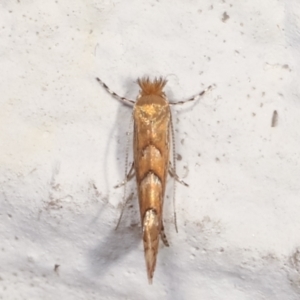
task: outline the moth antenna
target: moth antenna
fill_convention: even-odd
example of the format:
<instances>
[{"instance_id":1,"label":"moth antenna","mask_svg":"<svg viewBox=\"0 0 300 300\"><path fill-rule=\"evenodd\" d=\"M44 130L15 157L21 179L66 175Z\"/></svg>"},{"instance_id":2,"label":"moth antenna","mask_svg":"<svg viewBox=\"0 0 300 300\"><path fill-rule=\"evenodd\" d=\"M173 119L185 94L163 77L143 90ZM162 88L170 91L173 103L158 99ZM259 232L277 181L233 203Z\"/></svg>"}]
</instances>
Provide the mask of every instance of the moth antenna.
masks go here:
<instances>
[{"instance_id":1,"label":"moth antenna","mask_svg":"<svg viewBox=\"0 0 300 300\"><path fill-rule=\"evenodd\" d=\"M117 94L108 87L102 80L97 77L96 79L105 90L115 98L119 100L120 101L127 103L125 104L134 105L135 103L136 102L130 99L125 98L127 97L122 97Z\"/></svg>"},{"instance_id":2,"label":"moth antenna","mask_svg":"<svg viewBox=\"0 0 300 300\"><path fill-rule=\"evenodd\" d=\"M129 201L131 201L134 195L134 193L131 193L127 199L123 201L121 211L121 213L116 227L115 230L117 230L122 219L123 214L126 206Z\"/></svg>"},{"instance_id":3,"label":"moth antenna","mask_svg":"<svg viewBox=\"0 0 300 300\"><path fill-rule=\"evenodd\" d=\"M199 97L201 97L210 90L214 88L215 87L211 85L209 86L204 90L192 97L186 100L182 101L173 102L169 102L170 105L181 105L185 103L194 101Z\"/></svg>"}]
</instances>

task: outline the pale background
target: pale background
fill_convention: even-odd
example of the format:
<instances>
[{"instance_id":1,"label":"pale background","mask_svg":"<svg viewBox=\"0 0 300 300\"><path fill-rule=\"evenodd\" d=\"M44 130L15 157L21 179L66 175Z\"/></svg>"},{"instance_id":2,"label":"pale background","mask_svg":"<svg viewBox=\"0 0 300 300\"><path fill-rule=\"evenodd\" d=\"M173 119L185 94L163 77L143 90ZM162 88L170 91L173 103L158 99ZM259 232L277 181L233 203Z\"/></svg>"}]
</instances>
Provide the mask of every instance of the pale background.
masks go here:
<instances>
[{"instance_id":1,"label":"pale background","mask_svg":"<svg viewBox=\"0 0 300 300\"><path fill-rule=\"evenodd\" d=\"M48 1L2 0L0 6L0 235L0 299L64 299L154 299L253 300L270 299L291 300L300 298L300 147L300 4L299 0L190 1L164 0L102 1L98 0ZM172 194L173 180L169 180L165 209L165 228L171 246L167 249L161 245L153 285L148 285L144 260L136 198L128 205L118 231L113 230L119 217L123 191L112 187L124 178L126 143L132 109L111 98L95 80L97 75L117 93L134 99L138 93L137 78L145 75L167 77L166 93L172 101L187 99L212 83L217 87L198 102L173 108L176 131L176 152L183 158L177 161L177 172L191 187L177 186L177 211L179 234L175 232L173 221ZM274 109L279 113L277 127L270 127ZM128 192L136 190L133 180L128 187Z\"/></svg>"}]
</instances>

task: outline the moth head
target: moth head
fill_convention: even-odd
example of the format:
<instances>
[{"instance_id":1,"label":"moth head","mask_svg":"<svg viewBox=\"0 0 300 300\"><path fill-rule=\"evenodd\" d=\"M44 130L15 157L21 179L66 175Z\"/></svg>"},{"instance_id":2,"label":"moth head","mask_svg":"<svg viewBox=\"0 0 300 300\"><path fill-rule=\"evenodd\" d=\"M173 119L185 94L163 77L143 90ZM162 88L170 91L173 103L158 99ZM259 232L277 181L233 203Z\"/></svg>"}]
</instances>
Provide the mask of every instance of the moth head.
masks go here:
<instances>
[{"instance_id":1,"label":"moth head","mask_svg":"<svg viewBox=\"0 0 300 300\"><path fill-rule=\"evenodd\" d=\"M152 95L156 95L161 97L165 97L165 92L164 94L163 89L167 82L168 81L162 78L163 77L157 78L156 78L152 81L148 78L150 77L139 78L137 81L141 89L140 93L140 97Z\"/></svg>"}]
</instances>

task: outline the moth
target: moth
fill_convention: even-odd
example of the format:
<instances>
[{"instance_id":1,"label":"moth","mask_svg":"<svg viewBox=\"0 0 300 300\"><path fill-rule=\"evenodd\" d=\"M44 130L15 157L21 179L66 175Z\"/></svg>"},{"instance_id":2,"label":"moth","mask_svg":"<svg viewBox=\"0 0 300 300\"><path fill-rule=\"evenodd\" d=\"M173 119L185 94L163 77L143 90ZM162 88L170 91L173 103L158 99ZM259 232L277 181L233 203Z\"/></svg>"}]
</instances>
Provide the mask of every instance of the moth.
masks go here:
<instances>
[{"instance_id":1,"label":"moth","mask_svg":"<svg viewBox=\"0 0 300 300\"><path fill-rule=\"evenodd\" d=\"M274 109L272 116L271 127L276 127L278 124L278 112L275 110Z\"/></svg>"},{"instance_id":2,"label":"moth","mask_svg":"<svg viewBox=\"0 0 300 300\"><path fill-rule=\"evenodd\" d=\"M170 105L180 104L195 100L198 96L202 96L211 86L197 95L185 101L175 102L169 102L163 89L168 81L162 78L156 78L153 80L146 78L138 79L137 82L141 89L136 101L121 97L108 88L108 86L98 78L95 79L114 97L122 101L133 105L133 121L134 125L133 142L133 146L134 160L133 165L126 178L124 183L129 180L135 175L136 179L142 229L142 236L144 247L144 252L147 270L148 280L151 285L155 269L160 237L165 245L169 246L164 230L163 219L163 206L166 187L166 182L168 173L180 182L186 185L176 174L175 161L174 139L171 110ZM170 152L171 140L173 143L173 167L170 163ZM177 232L176 218L175 209L174 212L175 226Z\"/></svg>"}]
</instances>

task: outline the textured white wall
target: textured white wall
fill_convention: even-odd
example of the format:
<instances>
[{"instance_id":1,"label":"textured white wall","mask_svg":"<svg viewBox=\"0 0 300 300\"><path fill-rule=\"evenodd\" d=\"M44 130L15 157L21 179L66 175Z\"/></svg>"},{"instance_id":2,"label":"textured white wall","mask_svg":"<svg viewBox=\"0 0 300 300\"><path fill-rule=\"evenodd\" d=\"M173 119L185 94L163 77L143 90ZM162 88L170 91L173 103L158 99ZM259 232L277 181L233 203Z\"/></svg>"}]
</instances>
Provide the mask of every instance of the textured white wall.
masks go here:
<instances>
[{"instance_id":1,"label":"textured white wall","mask_svg":"<svg viewBox=\"0 0 300 300\"><path fill-rule=\"evenodd\" d=\"M173 0L93 1L0 1L0 87L1 91L0 108L0 299L183 299L292 300L300 297L300 168L299 164L300 120L300 5L298 0L190 1ZM122 190L112 189L124 176L126 138L131 110L108 95L94 79L97 75L119 94L135 98L138 91L135 79L144 75L168 77L166 92L171 100L183 100L213 83L218 87L199 101L174 109L177 151L182 157L177 166L178 172L190 184L189 188L177 185L177 211L179 231L176 235L172 219L172 180L170 180L165 205L165 228L172 247L160 249L153 285L148 285L142 248L136 198L127 208L118 232L113 230L120 214ZM274 109L279 113L278 127L270 127ZM129 192L135 189L134 180L129 186Z\"/></svg>"}]
</instances>

